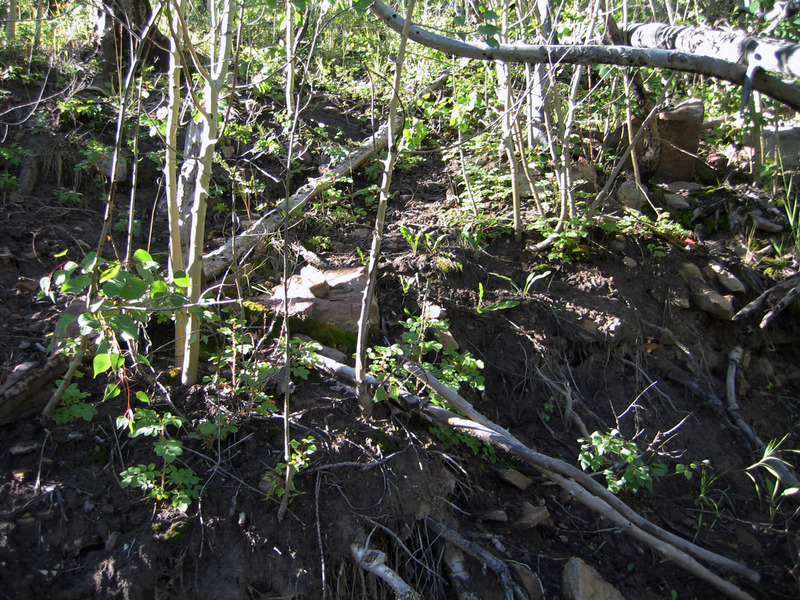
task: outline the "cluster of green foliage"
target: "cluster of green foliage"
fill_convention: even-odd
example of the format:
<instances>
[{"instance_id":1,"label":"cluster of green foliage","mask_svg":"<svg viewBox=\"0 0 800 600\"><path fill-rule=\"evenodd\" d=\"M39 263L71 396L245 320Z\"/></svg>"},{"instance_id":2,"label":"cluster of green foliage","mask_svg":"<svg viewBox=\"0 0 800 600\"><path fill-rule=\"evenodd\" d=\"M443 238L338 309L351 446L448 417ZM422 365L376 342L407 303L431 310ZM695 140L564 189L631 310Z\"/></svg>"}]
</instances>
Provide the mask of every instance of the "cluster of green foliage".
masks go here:
<instances>
[{"instance_id":1,"label":"cluster of green foliage","mask_svg":"<svg viewBox=\"0 0 800 600\"><path fill-rule=\"evenodd\" d=\"M463 386L478 392L485 391L484 376L480 373L484 367L483 361L474 357L468 352L461 353L439 341L436 336L449 331L448 319L432 318L424 311L423 316L413 316L407 312L407 318L399 323L405 330L401 335L401 342L386 346L375 346L368 349L367 354L370 360L370 370L382 384L375 388L374 401L379 402L389 397L397 399L404 389L403 366L408 360L414 362L447 386L458 391ZM494 463L497 459L494 448L461 431L431 426L430 432L448 448L455 445L464 445L483 458ZM435 404L454 410L442 396L426 387L423 395Z\"/></svg>"}]
</instances>

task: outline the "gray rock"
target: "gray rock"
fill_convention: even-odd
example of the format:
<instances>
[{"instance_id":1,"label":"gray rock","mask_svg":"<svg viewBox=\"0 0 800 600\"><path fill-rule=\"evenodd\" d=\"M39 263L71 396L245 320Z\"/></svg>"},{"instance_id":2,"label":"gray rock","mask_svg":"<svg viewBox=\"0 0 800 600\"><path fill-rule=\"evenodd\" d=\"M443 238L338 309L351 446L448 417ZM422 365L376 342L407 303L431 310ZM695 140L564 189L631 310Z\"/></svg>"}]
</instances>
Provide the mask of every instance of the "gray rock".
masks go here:
<instances>
[{"instance_id":1,"label":"gray rock","mask_svg":"<svg viewBox=\"0 0 800 600\"><path fill-rule=\"evenodd\" d=\"M719 284L723 287L730 293L740 294L746 292L746 286L733 274L717 262L710 263L710 268Z\"/></svg>"},{"instance_id":2,"label":"gray rock","mask_svg":"<svg viewBox=\"0 0 800 600\"><path fill-rule=\"evenodd\" d=\"M562 574L562 592L566 600L624 600L622 594L610 584L604 580L594 568L583 562L580 558L572 557L567 563Z\"/></svg>"},{"instance_id":3,"label":"gray rock","mask_svg":"<svg viewBox=\"0 0 800 600\"><path fill-rule=\"evenodd\" d=\"M646 194L647 190L646 186L639 187L632 179L621 184L616 195L619 202L625 206L639 211L647 200Z\"/></svg>"},{"instance_id":4,"label":"gray rock","mask_svg":"<svg viewBox=\"0 0 800 600\"><path fill-rule=\"evenodd\" d=\"M673 193L664 193L664 201L668 207L678 210L685 210L691 208L691 204L687 198L681 194Z\"/></svg>"},{"instance_id":5,"label":"gray rock","mask_svg":"<svg viewBox=\"0 0 800 600\"><path fill-rule=\"evenodd\" d=\"M354 342L354 335L357 331L361 308L361 303L367 281L367 271L365 267L317 271L312 279L303 277L303 272L290 278L287 291L289 316L298 318L304 326L300 333L306 333L321 342L341 349L345 348L349 351L350 342ZM254 302L270 310L283 313L283 285L278 285L270 296L258 298ZM377 301L373 296L369 314L369 323L372 330L378 327L380 316ZM319 294L321 283L319 276L323 278L328 288L326 297L320 299L312 292L311 287L316 287Z\"/></svg>"},{"instance_id":6,"label":"gray rock","mask_svg":"<svg viewBox=\"0 0 800 600\"><path fill-rule=\"evenodd\" d=\"M696 307L708 313L715 318L722 320L730 321L734 314L733 306L730 300L720 294L712 288L708 284L697 266L691 263L684 263L681 268L681 276L687 284L689 288L689 295L692 302Z\"/></svg>"}]
</instances>

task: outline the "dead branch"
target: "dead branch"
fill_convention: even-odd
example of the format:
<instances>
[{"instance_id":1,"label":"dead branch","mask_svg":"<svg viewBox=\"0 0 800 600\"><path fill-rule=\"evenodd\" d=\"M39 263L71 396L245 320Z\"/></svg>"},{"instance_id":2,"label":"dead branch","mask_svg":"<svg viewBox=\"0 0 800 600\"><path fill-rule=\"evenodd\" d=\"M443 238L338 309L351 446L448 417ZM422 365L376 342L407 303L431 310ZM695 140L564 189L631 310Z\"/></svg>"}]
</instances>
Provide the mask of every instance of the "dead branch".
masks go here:
<instances>
[{"instance_id":1,"label":"dead branch","mask_svg":"<svg viewBox=\"0 0 800 600\"><path fill-rule=\"evenodd\" d=\"M778 314L788 307L791 303L800 293L800 274L796 274L776 284L772 287L760 294L756 299L749 303L735 314L731 320L736 321L741 320L763 309L766 305L771 297L788 290L777 304L766 313L761 322L760 328L765 329L774 318Z\"/></svg>"},{"instance_id":2,"label":"dead branch","mask_svg":"<svg viewBox=\"0 0 800 600\"><path fill-rule=\"evenodd\" d=\"M753 450L763 452L767 446L759 437L753 429L742 417L736 399L736 369L743 355L743 349L735 346L728 355L729 362L726 381L727 401L727 408L734 421L744 434L750 443ZM769 463L787 487L796 488L800 487L800 482L791 468L780 460Z\"/></svg>"},{"instance_id":3,"label":"dead branch","mask_svg":"<svg viewBox=\"0 0 800 600\"><path fill-rule=\"evenodd\" d=\"M456 532L428 516L425 520L426 524L440 536L469 554L494 571L500 580L505 592L506 600L512 600L515 595L519 598L527 598L526 594L517 586L513 583L510 571L506 563L478 545L471 542Z\"/></svg>"},{"instance_id":4,"label":"dead branch","mask_svg":"<svg viewBox=\"0 0 800 600\"><path fill-rule=\"evenodd\" d=\"M217 278L232 264L236 263L249 252L256 251L266 245L268 239L283 221L286 212L290 218L297 216L308 201L314 198L343 178L357 170L373 155L379 153L388 145L388 123L381 126L377 132L367 138L354 150L337 165L326 172L320 178L312 179L293 194L288 200L255 221L242 233L230 239L220 247L203 256L202 272L205 279L209 280ZM431 84L419 92L417 97L421 98L442 87L449 77L449 72L436 78ZM405 117L399 114L396 120L397 126L401 126ZM416 106L415 102L410 102L408 106Z\"/></svg>"},{"instance_id":5,"label":"dead branch","mask_svg":"<svg viewBox=\"0 0 800 600\"><path fill-rule=\"evenodd\" d=\"M360 567L378 577L388 584L394 592L398 600L419 600L420 596L394 571L386 565L386 554L378 550L372 550L355 543L350 546L352 555Z\"/></svg>"},{"instance_id":6,"label":"dead branch","mask_svg":"<svg viewBox=\"0 0 800 600\"><path fill-rule=\"evenodd\" d=\"M485 442L496 446L520 458L565 489L577 499L613 522L623 530L657 550L667 557L725 593L729 598L746 599L752 598L730 582L718 576L696 561L694 557L755 582L760 580L759 573L730 559L709 551L660 528L640 515L588 475L573 465L536 452L527 447L505 430L484 417L454 391L450 390L447 397L456 397L457 404L479 418L481 422L461 417L445 409L436 406L408 392L400 393L400 400L406 407L415 410L423 417L438 424L459 429ZM321 356L323 366L340 377L344 377L351 382L355 381L354 369ZM439 391L446 387L429 374L425 373L424 383ZM370 384L380 384L376 379L370 378Z\"/></svg>"},{"instance_id":7,"label":"dead branch","mask_svg":"<svg viewBox=\"0 0 800 600\"><path fill-rule=\"evenodd\" d=\"M410 39L422 45L433 48L447 54L486 61L499 61L538 64L613 64L622 66L645 67L697 73L743 85L748 80L748 68L744 65L716 58L672 50L634 48L629 46L593 45L536 45L520 43L499 45L493 48L485 42L471 41L465 42L432 33L414 23L410 32ZM758 69L752 76L752 89L763 93L795 109L800 110L800 91L796 87L768 74L762 69ZM374 0L369 9L395 32L400 33L404 25L404 19L380 0Z\"/></svg>"}]
</instances>

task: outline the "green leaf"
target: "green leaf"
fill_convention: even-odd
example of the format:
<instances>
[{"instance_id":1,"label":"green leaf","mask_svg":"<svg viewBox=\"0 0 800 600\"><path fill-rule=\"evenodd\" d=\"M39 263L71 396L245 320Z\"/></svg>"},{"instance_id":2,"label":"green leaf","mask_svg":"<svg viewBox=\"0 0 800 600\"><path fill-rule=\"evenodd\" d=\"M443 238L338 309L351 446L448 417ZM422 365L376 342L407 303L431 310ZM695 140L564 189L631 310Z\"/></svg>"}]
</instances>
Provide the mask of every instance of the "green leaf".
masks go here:
<instances>
[{"instance_id":1,"label":"green leaf","mask_svg":"<svg viewBox=\"0 0 800 600\"><path fill-rule=\"evenodd\" d=\"M142 391L137 391L136 394L137 399L144 403L150 404L150 401L149 397L146 392Z\"/></svg>"},{"instance_id":2,"label":"green leaf","mask_svg":"<svg viewBox=\"0 0 800 600\"><path fill-rule=\"evenodd\" d=\"M106 386L104 393L103 401L111 399L120 395L121 393L121 387L116 383L111 383Z\"/></svg>"},{"instance_id":3,"label":"green leaf","mask_svg":"<svg viewBox=\"0 0 800 600\"><path fill-rule=\"evenodd\" d=\"M131 316L127 314L114 315L109 319L109 323L113 331L117 333L124 341L133 341L138 339L138 326Z\"/></svg>"},{"instance_id":4,"label":"green leaf","mask_svg":"<svg viewBox=\"0 0 800 600\"><path fill-rule=\"evenodd\" d=\"M191 278L187 275L185 271L177 271L173 276L173 284L181 288L188 288L191 283Z\"/></svg>"},{"instance_id":5,"label":"green leaf","mask_svg":"<svg viewBox=\"0 0 800 600\"><path fill-rule=\"evenodd\" d=\"M116 277L106 282L102 290L104 295L110 298L118 297L124 300L137 300L147 293L148 284L142 279L121 270Z\"/></svg>"},{"instance_id":6,"label":"green leaf","mask_svg":"<svg viewBox=\"0 0 800 600\"><path fill-rule=\"evenodd\" d=\"M91 335L95 331L100 330L102 327L100 321L95 318L91 313L83 313L78 318L78 324L80 328L80 333L83 335Z\"/></svg>"},{"instance_id":7,"label":"green leaf","mask_svg":"<svg viewBox=\"0 0 800 600\"><path fill-rule=\"evenodd\" d=\"M96 378L98 374L104 373L112 368L112 353L100 353L94 356L93 363L94 377ZM116 355L117 357L120 355Z\"/></svg>"},{"instance_id":8,"label":"green leaf","mask_svg":"<svg viewBox=\"0 0 800 600\"><path fill-rule=\"evenodd\" d=\"M64 282L60 289L61 293L82 293L91 283L91 278L89 275L81 274Z\"/></svg>"}]
</instances>

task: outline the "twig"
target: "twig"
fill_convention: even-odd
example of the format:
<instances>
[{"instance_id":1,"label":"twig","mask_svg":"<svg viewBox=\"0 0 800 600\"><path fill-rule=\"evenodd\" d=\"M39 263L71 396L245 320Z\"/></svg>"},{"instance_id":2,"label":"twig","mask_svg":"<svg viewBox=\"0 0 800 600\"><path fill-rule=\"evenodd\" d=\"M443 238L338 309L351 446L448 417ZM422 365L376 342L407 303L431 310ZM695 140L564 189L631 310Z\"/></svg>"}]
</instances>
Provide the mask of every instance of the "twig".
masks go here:
<instances>
[{"instance_id":1,"label":"twig","mask_svg":"<svg viewBox=\"0 0 800 600\"><path fill-rule=\"evenodd\" d=\"M504 561L496 557L488 551L464 538L459 534L435 520L429 517L425 519L426 524L434 530L439 535L460 548L477 559L490 568L496 573L502 584L505 594L507 600L512 600L516 592L517 586L513 583L510 572ZM528 598L524 594L523 597Z\"/></svg>"},{"instance_id":2,"label":"twig","mask_svg":"<svg viewBox=\"0 0 800 600\"><path fill-rule=\"evenodd\" d=\"M398 600L418 600L422 598L394 571L385 564L387 559L386 554L378 550L370 550L364 546L355 543L350 546L351 552L358 565L363 569L378 577L388 584L393 589Z\"/></svg>"},{"instance_id":3,"label":"twig","mask_svg":"<svg viewBox=\"0 0 800 600\"><path fill-rule=\"evenodd\" d=\"M451 389L447 397L456 397L457 402L479 418L482 422L466 419L406 392L400 396L402 402L418 411L421 416L440 424L460 429L481 440L501 448L519 457L570 492L578 499L594 510L602 509L602 514L630 533L658 550L699 577L726 593L730 598L751 598L734 585L716 575L695 561L690 555L755 582L760 580L760 573L730 559L709 551L660 528L637 513L621 500L588 475L576 467L560 460L533 451L507 432L481 415L465 400ZM353 369L325 358L322 364L342 376L352 373ZM449 389L427 373L425 380L428 384L442 386L443 390ZM654 546L654 541L662 542Z\"/></svg>"}]
</instances>

